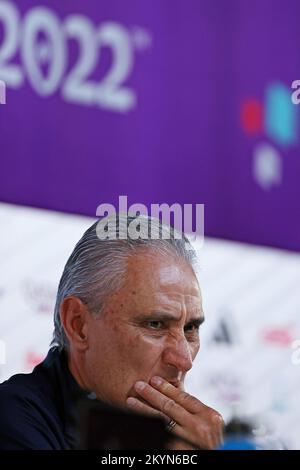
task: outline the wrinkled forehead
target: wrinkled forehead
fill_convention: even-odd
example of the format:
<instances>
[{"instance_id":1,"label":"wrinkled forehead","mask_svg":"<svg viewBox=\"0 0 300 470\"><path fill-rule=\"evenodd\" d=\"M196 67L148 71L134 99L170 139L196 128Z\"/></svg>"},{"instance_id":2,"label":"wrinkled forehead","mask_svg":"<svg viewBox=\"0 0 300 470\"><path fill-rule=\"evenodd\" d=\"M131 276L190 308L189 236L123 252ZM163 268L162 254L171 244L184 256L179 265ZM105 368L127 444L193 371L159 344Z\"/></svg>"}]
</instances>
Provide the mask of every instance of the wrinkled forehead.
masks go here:
<instances>
[{"instance_id":1,"label":"wrinkled forehead","mask_svg":"<svg viewBox=\"0 0 300 470\"><path fill-rule=\"evenodd\" d=\"M140 250L128 257L126 265L126 281L130 283L133 282L140 284L147 280L148 281L152 280L157 284L164 285L177 284L180 282L184 284L189 283L191 288L199 289L197 278L193 268L187 261L172 254L162 254L153 250L155 249Z\"/></svg>"},{"instance_id":2,"label":"wrinkled forehead","mask_svg":"<svg viewBox=\"0 0 300 470\"><path fill-rule=\"evenodd\" d=\"M186 261L170 256L156 256L153 253L145 252L143 253L137 253L128 260L127 267L122 287L113 297L134 310L141 309L147 311L161 309L180 313L189 312L189 314L198 315L202 315L202 300L200 287L196 276L192 268Z\"/></svg>"},{"instance_id":3,"label":"wrinkled forehead","mask_svg":"<svg viewBox=\"0 0 300 470\"><path fill-rule=\"evenodd\" d=\"M178 321L183 318L191 317L195 318L204 316L202 306L201 296L197 295L186 295L168 290L166 291L148 292L145 296L141 297L137 295L130 300L132 307L132 311L143 311L146 313L170 313Z\"/></svg>"}]
</instances>

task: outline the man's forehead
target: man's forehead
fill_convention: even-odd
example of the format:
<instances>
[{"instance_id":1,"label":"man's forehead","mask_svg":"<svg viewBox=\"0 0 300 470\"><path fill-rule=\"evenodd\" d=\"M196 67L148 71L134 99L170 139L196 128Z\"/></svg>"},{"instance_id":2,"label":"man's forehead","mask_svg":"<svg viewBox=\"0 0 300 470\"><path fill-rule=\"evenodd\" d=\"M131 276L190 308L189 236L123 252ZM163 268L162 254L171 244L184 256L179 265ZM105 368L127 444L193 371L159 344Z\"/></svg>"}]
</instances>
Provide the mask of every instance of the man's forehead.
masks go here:
<instances>
[{"instance_id":1,"label":"man's forehead","mask_svg":"<svg viewBox=\"0 0 300 470\"><path fill-rule=\"evenodd\" d=\"M188 314L189 317L203 317L204 315L202 307L201 297L198 295L184 295L176 292L170 293L161 292L157 292L145 296L144 300L140 303L140 307L145 306L144 313L145 311L145 315L149 313L167 313L176 316L179 320L183 314Z\"/></svg>"},{"instance_id":2,"label":"man's forehead","mask_svg":"<svg viewBox=\"0 0 300 470\"><path fill-rule=\"evenodd\" d=\"M128 257L127 264L126 276L128 280L134 279L135 283L138 279L141 283L146 278L150 278L162 284L169 284L176 283L184 278L189 280L189 282L197 282L194 271L191 265L185 260L175 256L165 256L154 250L149 248L147 249L142 249Z\"/></svg>"},{"instance_id":3,"label":"man's forehead","mask_svg":"<svg viewBox=\"0 0 300 470\"><path fill-rule=\"evenodd\" d=\"M149 258L147 252L147 260L151 262L147 264L143 264L145 253L139 253L139 257L135 256L131 257L122 288L113 295L116 300L126 305L126 309L135 312L166 311L177 312L179 316L182 312L187 311L191 314L200 316L203 315L201 292L197 279L190 266L185 263L179 262L179 268L174 270L173 260L161 258L159 263L153 257Z\"/></svg>"},{"instance_id":4,"label":"man's forehead","mask_svg":"<svg viewBox=\"0 0 300 470\"><path fill-rule=\"evenodd\" d=\"M161 289L156 291L150 291L145 294L147 302L151 302L153 304L157 303L161 306L165 306L167 308L172 308L180 310L187 308L195 310L202 310L202 301L201 294L200 290L195 289L192 293L180 292L173 290L165 290Z\"/></svg>"}]
</instances>

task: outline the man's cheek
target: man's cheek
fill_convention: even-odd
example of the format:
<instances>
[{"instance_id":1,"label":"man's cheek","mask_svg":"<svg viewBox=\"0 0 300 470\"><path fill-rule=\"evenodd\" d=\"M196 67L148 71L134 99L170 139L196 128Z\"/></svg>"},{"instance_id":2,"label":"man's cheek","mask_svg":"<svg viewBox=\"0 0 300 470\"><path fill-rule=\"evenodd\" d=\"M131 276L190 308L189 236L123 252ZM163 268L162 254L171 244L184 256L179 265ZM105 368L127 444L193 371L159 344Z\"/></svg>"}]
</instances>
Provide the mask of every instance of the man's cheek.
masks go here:
<instances>
[{"instance_id":1,"label":"man's cheek","mask_svg":"<svg viewBox=\"0 0 300 470\"><path fill-rule=\"evenodd\" d=\"M126 346L127 350L127 355L128 353L133 360L142 365L146 369L148 364L151 360L151 356L154 354L157 349L157 347L154 342L150 338L146 336L141 333L137 333L129 339Z\"/></svg>"}]
</instances>

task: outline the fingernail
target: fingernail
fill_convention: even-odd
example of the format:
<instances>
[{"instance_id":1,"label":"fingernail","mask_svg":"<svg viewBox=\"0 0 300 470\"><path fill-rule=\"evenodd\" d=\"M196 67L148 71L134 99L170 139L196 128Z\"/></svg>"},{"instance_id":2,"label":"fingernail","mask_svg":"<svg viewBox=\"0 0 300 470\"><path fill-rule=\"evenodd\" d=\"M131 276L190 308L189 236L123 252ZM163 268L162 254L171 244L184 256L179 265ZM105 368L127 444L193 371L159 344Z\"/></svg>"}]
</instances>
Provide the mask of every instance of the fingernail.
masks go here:
<instances>
[{"instance_id":1,"label":"fingernail","mask_svg":"<svg viewBox=\"0 0 300 470\"><path fill-rule=\"evenodd\" d=\"M137 400L135 398L131 397L129 397L126 401L127 405L132 406L134 406L136 404Z\"/></svg>"},{"instance_id":2,"label":"fingernail","mask_svg":"<svg viewBox=\"0 0 300 470\"><path fill-rule=\"evenodd\" d=\"M146 384L144 382L140 381L138 381L137 383L136 381L135 388L136 390L140 390L141 391L145 388Z\"/></svg>"},{"instance_id":3,"label":"fingernail","mask_svg":"<svg viewBox=\"0 0 300 470\"><path fill-rule=\"evenodd\" d=\"M163 381L160 377L156 376L154 376L151 380L151 382L155 385L159 386L162 385Z\"/></svg>"}]
</instances>

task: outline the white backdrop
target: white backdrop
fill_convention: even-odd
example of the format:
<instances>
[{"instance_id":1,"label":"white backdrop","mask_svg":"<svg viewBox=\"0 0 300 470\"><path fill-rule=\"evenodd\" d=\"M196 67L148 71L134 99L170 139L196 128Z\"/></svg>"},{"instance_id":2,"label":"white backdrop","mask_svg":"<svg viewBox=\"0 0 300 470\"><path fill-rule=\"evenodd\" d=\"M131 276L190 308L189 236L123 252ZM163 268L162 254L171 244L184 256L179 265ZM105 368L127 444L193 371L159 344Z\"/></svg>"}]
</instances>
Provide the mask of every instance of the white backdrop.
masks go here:
<instances>
[{"instance_id":1,"label":"white backdrop","mask_svg":"<svg viewBox=\"0 0 300 470\"><path fill-rule=\"evenodd\" d=\"M300 386L300 348L296 349L300 334L300 255L281 251L210 239L206 239L203 247L196 246L199 252L201 268L200 276L206 321L201 331L201 349L187 382L187 389L203 401L219 410L227 421L234 415L254 420L257 432L268 445L275 447L282 444L289 449L300 449L300 408L298 402ZM65 263L75 244L93 220L88 218L4 204L0 204L0 263L0 382L17 372L28 372L46 355L52 335L52 317L57 286Z\"/></svg>"}]
</instances>

